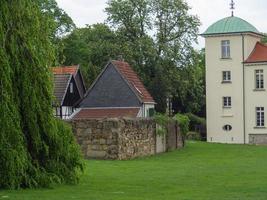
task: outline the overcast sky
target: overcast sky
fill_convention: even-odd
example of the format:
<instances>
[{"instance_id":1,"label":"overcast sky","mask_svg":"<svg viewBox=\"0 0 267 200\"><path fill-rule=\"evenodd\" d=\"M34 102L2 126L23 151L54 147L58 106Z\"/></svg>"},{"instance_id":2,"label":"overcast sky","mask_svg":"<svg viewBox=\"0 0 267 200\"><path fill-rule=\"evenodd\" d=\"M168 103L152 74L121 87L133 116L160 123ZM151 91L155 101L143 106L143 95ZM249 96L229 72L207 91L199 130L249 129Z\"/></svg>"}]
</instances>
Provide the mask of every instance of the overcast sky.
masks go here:
<instances>
[{"instance_id":1,"label":"overcast sky","mask_svg":"<svg viewBox=\"0 0 267 200\"><path fill-rule=\"evenodd\" d=\"M67 12L71 16L75 23L79 27L83 27L87 24L91 25L91 24L104 22L106 15L104 11L106 4L107 0L56 0L59 6ZM200 18L202 24L200 28L200 33L204 32L208 26L215 22L219 19L229 16L231 12L229 8L230 0L186 0L192 8L190 12ZM267 4L267 0L235 0L236 6L235 12L235 16L240 17L254 25L259 31L263 32L267 32L267 21L266 16ZM204 47L204 40L201 38L199 38L199 45L196 47L200 48Z\"/></svg>"}]
</instances>

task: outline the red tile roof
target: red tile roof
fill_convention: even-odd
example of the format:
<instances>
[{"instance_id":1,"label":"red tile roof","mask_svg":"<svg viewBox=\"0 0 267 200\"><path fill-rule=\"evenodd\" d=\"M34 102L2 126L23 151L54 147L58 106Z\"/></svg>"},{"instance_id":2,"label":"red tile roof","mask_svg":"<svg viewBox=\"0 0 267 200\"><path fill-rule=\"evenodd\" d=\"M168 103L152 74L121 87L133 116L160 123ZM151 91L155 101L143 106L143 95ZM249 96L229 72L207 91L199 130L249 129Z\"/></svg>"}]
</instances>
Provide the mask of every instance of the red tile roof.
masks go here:
<instances>
[{"instance_id":1,"label":"red tile roof","mask_svg":"<svg viewBox=\"0 0 267 200\"><path fill-rule=\"evenodd\" d=\"M129 83L138 95L142 100L144 102L155 102L151 95L150 94L147 90L138 76L127 62L117 61L112 61L112 63L119 71L122 75Z\"/></svg>"},{"instance_id":2,"label":"red tile roof","mask_svg":"<svg viewBox=\"0 0 267 200\"><path fill-rule=\"evenodd\" d=\"M267 45L263 44L264 43L257 42L254 48L254 49L248 58L245 62L246 63L252 63L263 62L267 62Z\"/></svg>"},{"instance_id":3,"label":"red tile roof","mask_svg":"<svg viewBox=\"0 0 267 200\"><path fill-rule=\"evenodd\" d=\"M60 67L54 67L52 68L53 74L73 74L73 75L77 73L77 70L80 68L77 66L64 66Z\"/></svg>"},{"instance_id":4,"label":"red tile roof","mask_svg":"<svg viewBox=\"0 0 267 200\"><path fill-rule=\"evenodd\" d=\"M73 119L79 119L98 118L115 118L126 117L130 117L134 118L138 115L140 108L82 108L74 117Z\"/></svg>"}]
</instances>

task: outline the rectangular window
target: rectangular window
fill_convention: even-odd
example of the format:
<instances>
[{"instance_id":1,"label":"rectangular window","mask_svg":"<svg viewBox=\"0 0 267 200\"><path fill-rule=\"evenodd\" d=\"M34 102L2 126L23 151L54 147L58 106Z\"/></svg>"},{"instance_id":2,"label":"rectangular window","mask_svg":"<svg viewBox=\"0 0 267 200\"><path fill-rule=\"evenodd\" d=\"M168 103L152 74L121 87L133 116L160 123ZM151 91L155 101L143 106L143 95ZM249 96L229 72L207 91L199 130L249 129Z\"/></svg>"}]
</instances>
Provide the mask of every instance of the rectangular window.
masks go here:
<instances>
[{"instance_id":1,"label":"rectangular window","mask_svg":"<svg viewBox=\"0 0 267 200\"><path fill-rule=\"evenodd\" d=\"M256 107L256 126L259 127L263 127L265 126L264 111L264 107Z\"/></svg>"},{"instance_id":2,"label":"rectangular window","mask_svg":"<svg viewBox=\"0 0 267 200\"><path fill-rule=\"evenodd\" d=\"M155 109L153 108L149 108L148 111L148 115L147 116L149 117L153 117L155 113Z\"/></svg>"},{"instance_id":3,"label":"rectangular window","mask_svg":"<svg viewBox=\"0 0 267 200\"><path fill-rule=\"evenodd\" d=\"M264 89L264 79L263 70L255 70L255 74L256 86L255 84L256 88L257 89Z\"/></svg>"},{"instance_id":4,"label":"rectangular window","mask_svg":"<svg viewBox=\"0 0 267 200\"><path fill-rule=\"evenodd\" d=\"M224 40L222 41L221 42L221 50L222 56L221 54L222 58L230 58L230 40Z\"/></svg>"},{"instance_id":5,"label":"rectangular window","mask_svg":"<svg viewBox=\"0 0 267 200\"><path fill-rule=\"evenodd\" d=\"M223 97L223 107L228 108L230 108L232 106L231 97Z\"/></svg>"},{"instance_id":6,"label":"rectangular window","mask_svg":"<svg viewBox=\"0 0 267 200\"><path fill-rule=\"evenodd\" d=\"M223 77L221 78L223 78L223 82L230 82L231 80L231 71L223 71L222 73Z\"/></svg>"}]
</instances>

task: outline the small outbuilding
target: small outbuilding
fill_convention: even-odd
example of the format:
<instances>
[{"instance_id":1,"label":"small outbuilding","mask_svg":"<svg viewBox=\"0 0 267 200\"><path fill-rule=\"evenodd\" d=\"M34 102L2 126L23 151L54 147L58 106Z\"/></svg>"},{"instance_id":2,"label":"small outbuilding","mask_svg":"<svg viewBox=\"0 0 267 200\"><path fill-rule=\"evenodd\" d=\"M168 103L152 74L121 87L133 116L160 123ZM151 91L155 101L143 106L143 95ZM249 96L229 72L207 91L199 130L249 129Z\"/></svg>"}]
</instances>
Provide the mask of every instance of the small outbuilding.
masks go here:
<instances>
[{"instance_id":1,"label":"small outbuilding","mask_svg":"<svg viewBox=\"0 0 267 200\"><path fill-rule=\"evenodd\" d=\"M53 67L52 69L54 81L54 93L55 99L53 103L54 115L62 119L69 119L70 117L76 109L76 108L78 104L83 98L86 92L86 90L82 75L80 71L79 66L66 66L62 67Z\"/></svg>"},{"instance_id":2,"label":"small outbuilding","mask_svg":"<svg viewBox=\"0 0 267 200\"><path fill-rule=\"evenodd\" d=\"M103 118L110 117L108 118L121 117L148 117L152 116L154 112L154 108L156 103L138 76L127 62L119 61L110 61L103 70L91 86L84 98L79 105L79 109L73 114L73 119L98 118Z\"/></svg>"}]
</instances>

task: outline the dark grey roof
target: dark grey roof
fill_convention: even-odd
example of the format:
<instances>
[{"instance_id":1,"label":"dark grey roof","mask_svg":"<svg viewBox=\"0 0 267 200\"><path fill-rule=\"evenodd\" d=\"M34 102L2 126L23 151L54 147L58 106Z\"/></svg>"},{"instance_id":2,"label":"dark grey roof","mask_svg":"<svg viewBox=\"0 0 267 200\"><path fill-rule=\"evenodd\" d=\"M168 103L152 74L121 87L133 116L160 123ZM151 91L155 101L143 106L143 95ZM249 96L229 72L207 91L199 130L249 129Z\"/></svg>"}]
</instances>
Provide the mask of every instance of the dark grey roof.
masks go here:
<instances>
[{"instance_id":1,"label":"dark grey roof","mask_svg":"<svg viewBox=\"0 0 267 200\"><path fill-rule=\"evenodd\" d=\"M77 72L74 77L75 79L76 84L80 95L81 100L83 98L86 92L86 90L82 75L80 71L80 69L78 69Z\"/></svg>"},{"instance_id":2,"label":"dark grey roof","mask_svg":"<svg viewBox=\"0 0 267 200\"><path fill-rule=\"evenodd\" d=\"M54 74L54 95L56 99L56 104L60 104L61 105L65 96L65 94L68 88L68 84L72 76L71 74Z\"/></svg>"},{"instance_id":3,"label":"dark grey roof","mask_svg":"<svg viewBox=\"0 0 267 200\"><path fill-rule=\"evenodd\" d=\"M85 97L81 102L79 106L83 108L96 108L103 107L101 108L112 107L140 107L142 102L141 101L131 88L130 85L123 77L112 63L109 63L99 76L92 85Z\"/></svg>"}]
</instances>

